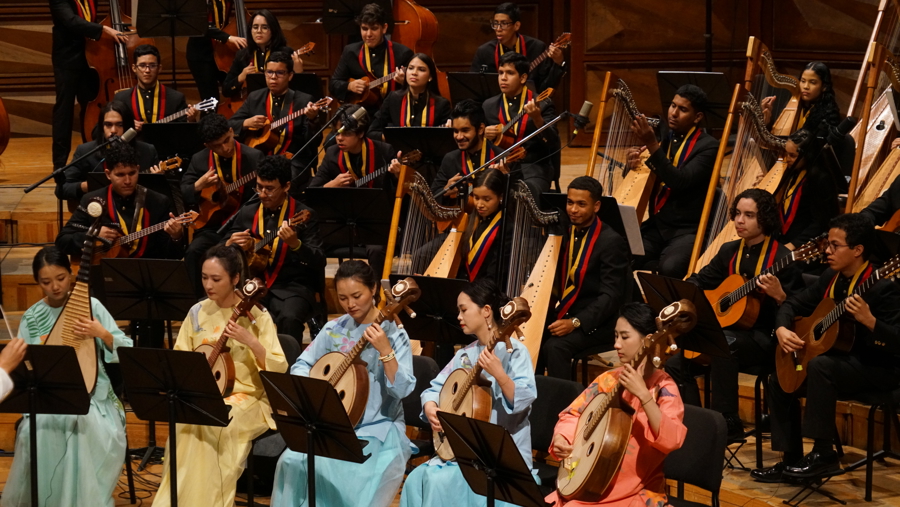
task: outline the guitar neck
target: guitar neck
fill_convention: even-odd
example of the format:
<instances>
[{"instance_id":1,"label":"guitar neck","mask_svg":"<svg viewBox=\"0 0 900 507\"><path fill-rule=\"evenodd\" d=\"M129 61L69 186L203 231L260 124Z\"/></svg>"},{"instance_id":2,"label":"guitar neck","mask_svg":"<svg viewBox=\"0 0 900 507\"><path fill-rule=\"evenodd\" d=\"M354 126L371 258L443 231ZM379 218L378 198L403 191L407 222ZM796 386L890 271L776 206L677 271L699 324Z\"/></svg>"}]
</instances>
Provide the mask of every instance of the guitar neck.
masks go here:
<instances>
[{"instance_id":1,"label":"guitar neck","mask_svg":"<svg viewBox=\"0 0 900 507\"><path fill-rule=\"evenodd\" d=\"M280 129L284 125L298 118L306 113L306 107L285 117L271 123L270 130L275 130Z\"/></svg>"},{"instance_id":2,"label":"guitar neck","mask_svg":"<svg viewBox=\"0 0 900 507\"><path fill-rule=\"evenodd\" d=\"M468 374L463 385L454 397L452 403L452 409L454 412L458 411L467 394L483 370L480 364L477 363ZM495 333L492 337L492 341L488 344L487 349L493 351L498 341L498 337Z\"/></svg>"},{"instance_id":3,"label":"guitar neck","mask_svg":"<svg viewBox=\"0 0 900 507\"><path fill-rule=\"evenodd\" d=\"M745 297L753 291L757 287L757 283L760 277L764 275L775 275L795 262L793 251L791 254L778 260L770 267L760 272L760 274L752 278L728 295L733 303Z\"/></svg>"},{"instance_id":4,"label":"guitar neck","mask_svg":"<svg viewBox=\"0 0 900 507\"><path fill-rule=\"evenodd\" d=\"M387 172L391 164L387 164L360 178L355 181L355 186L360 187L367 184L371 181L379 177Z\"/></svg>"},{"instance_id":5,"label":"guitar neck","mask_svg":"<svg viewBox=\"0 0 900 507\"><path fill-rule=\"evenodd\" d=\"M368 89L371 90L378 87L391 80L398 75L400 71L395 71L380 78L376 79L372 81L368 84Z\"/></svg>"},{"instance_id":6,"label":"guitar neck","mask_svg":"<svg viewBox=\"0 0 900 507\"><path fill-rule=\"evenodd\" d=\"M345 372L349 369L351 365L365 349L370 342L361 336L360 338L351 350L346 354L346 358L344 360L338 367L329 379L329 383L336 385L338 381L342 378ZM373 322L373 324L380 324L386 320L387 316L383 313L380 310L378 315Z\"/></svg>"},{"instance_id":7,"label":"guitar neck","mask_svg":"<svg viewBox=\"0 0 900 507\"><path fill-rule=\"evenodd\" d=\"M233 192L244 185L252 180L255 180L257 172L254 170L228 185L225 188L226 193L229 194Z\"/></svg>"},{"instance_id":8,"label":"guitar neck","mask_svg":"<svg viewBox=\"0 0 900 507\"><path fill-rule=\"evenodd\" d=\"M172 121L176 120L185 116L188 114L189 109L184 109L163 118L155 123L159 124L168 123Z\"/></svg>"},{"instance_id":9,"label":"guitar neck","mask_svg":"<svg viewBox=\"0 0 900 507\"><path fill-rule=\"evenodd\" d=\"M125 236L118 238L114 244L118 246L124 245L140 239L146 236L159 231L165 228L167 221L165 222L161 222L152 226L139 230Z\"/></svg>"},{"instance_id":10,"label":"guitar neck","mask_svg":"<svg viewBox=\"0 0 900 507\"><path fill-rule=\"evenodd\" d=\"M501 131L501 135L506 133L509 130L515 125L519 123L526 113L525 114L524 110L520 112L504 125Z\"/></svg>"},{"instance_id":11,"label":"guitar neck","mask_svg":"<svg viewBox=\"0 0 900 507\"><path fill-rule=\"evenodd\" d=\"M224 347L227 342L228 337L223 333L213 346L213 350L208 357L208 363L211 368L214 366ZM240 316L237 310L236 306L228 322L236 322Z\"/></svg>"},{"instance_id":12,"label":"guitar neck","mask_svg":"<svg viewBox=\"0 0 900 507\"><path fill-rule=\"evenodd\" d=\"M549 57L549 49L543 52L536 58L530 63L529 70L529 75L539 65L547 58Z\"/></svg>"},{"instance_id":13,"label":"guitar neck","mask_svg":"<svg viewBox=\"0 0 900 507\"><path fill-rule=\"evenodd\" d=\"M861 296L882 278L877 270L865 281L856 287L850 295L835 306L820 322L816 327L821 326L822 333L829 328L841 318L846 311L846 301L853 295L857 295Z\"/></svg>"}]
</instances>

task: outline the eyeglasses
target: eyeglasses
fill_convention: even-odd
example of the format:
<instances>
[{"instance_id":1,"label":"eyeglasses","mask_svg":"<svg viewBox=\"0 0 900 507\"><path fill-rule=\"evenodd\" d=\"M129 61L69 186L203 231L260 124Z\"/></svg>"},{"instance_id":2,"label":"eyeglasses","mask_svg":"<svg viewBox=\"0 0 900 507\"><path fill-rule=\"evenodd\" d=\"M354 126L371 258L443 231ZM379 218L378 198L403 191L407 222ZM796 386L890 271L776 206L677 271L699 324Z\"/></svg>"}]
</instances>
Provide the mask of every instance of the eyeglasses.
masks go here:
<instances>
[{"instance_id":1,"label":"eyeglasses","mask_svg":"<svg viewBox=\"0 0 900 507\"><path fill-rule=\"evenodd\" d=\"M269 26L267 25L252 25L251 30L254 31L266 32L270 30Z\"/></svg>"},{"instance_id":2,"label":"eyeglasses","mask_svg":"<svg viewBox=\"0 0 900 507\"><path fill-rule=\"evenodd\" d=\"M510 27L510 26L514 25L514 22L508 21L491 21L490 24L491 28L494 29L501 28L505 29Z\"/></svg>"},{"instance_id":3,"label":"eyeglasses","mask_svg":"<svg viewBox=\"0 0 900 507\"><path fill-rule=\"evenodd\" d=\"M136 64L137 68L143 71L151 70L155 70L159 68L159 64L149 64L143 63L141 64Z\"/></svg>"},{"instance_id":4,"label":"eyeglasses","mask_svg":"<svg viewBox=\"0 0 900 507\"><path fill-rule=\"evenodd\" d=\"M272 195L282 187L262 187L256 184L255 188L256 192L260 195L268 195L270 196Z\"/></svg>"},{"instance_id":5,"label":"eyeglasses","mask_svg":"<svg viewBox=\"0 0 900 507\"><path fill-rule=\"evenodd\" d=\"M282 70L266 70L264 74L268 77L279 77L279 78L283 77L287 75L288 71Z\"/></svg>"},{"instance_id":6,"label":"eyeglasses","mask_svg":"<svg viewBox=\"0 0 900 507\"><path fill-rule=\"evenodd\" d=\"M826 246L826 248L831 248L832 251L837 251L839 248L844 247L850 247L850 245L846 244L839 244L835 242L829 242Z\"/></svg>"}]
</instances>

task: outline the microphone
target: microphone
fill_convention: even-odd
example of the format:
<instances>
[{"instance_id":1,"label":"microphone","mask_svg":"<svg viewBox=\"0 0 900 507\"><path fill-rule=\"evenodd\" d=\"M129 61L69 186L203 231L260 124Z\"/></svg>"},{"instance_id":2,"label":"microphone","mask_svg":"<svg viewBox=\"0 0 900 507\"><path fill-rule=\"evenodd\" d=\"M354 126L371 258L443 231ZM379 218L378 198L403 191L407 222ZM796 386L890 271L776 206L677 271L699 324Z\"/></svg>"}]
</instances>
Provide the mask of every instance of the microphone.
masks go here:
<instances>
[{"instance_id":1,"label":"microphone","mask_svg":"<svg viewBox=\"0 0 900 507\"><path fill-rule=\"evenodd\" d=\"M123 134L118 140L128 143L132 141L137 135L137 131L133 128L131 128Z\"/></svg>"},{"instance_id":2,"label":"microphone","mask_svg":"<svg viewBox=\"0 0 900 507\"><path fill-rule=\"evenodd\" d=\"M845 136L850 132L857 123L858 119L854 117L848 116L835 128L829 130L826 141L830 145L834 145L840 143Z\"/></svg>"},{"instance_id":3,"label":"microphone","mask_svg":"<svg viewBox=\"0 0 900 507\"><path fill-rule=\"evenodd\" d=\"M573 116L575 127L574 131L574 135L577 135L580 129L584 128L590 121L590 113L593 107L593 103L589 101L584 101L584 102L579 113Z\"/></svg>"},{"instance_id":4,"label":"microphone","mask_svg":"<svg viewBox=\"0 0 900 507\"><path fill-rule=\"evenodd\" d=\"M366 110L361 107L355 111L351 116L351 117L355 122L359 122L366 114ZM348 127L346 124L342 124L339 130L338 128L338 133L344 133Z\"/></svg>"}]
</instances>

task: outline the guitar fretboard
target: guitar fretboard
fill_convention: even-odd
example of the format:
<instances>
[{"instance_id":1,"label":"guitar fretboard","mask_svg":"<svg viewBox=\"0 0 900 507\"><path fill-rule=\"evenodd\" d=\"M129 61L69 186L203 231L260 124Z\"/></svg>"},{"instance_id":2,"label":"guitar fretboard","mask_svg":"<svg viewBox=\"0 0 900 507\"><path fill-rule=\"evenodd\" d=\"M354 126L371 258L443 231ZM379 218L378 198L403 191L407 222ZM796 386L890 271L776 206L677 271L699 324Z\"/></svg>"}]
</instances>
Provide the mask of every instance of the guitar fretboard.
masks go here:
<instances>
[{"instance_id":1,"label":"guitar fretboard","mask_svg":"<svg viewBox=\"0 0 900 507\"><path fill-rule=\"evenodd\" d=\"M254 170L235 181L225 187L226 194L230 194L236 190L252 180L256 180L256 171Z\"/></svg>"},{"instance_id":2,"label":"guitar fretboard","mask_svg":"<svg viewBox=\"0 0 900 507\"><path fill-rule=\"evenodd\" d=\"M370 82L367 86L369 90L376 88L393 79L400 73L406 71L402 67L399 71L395 71L380 78L374 80Z\"/></svg>"}]
</instances>

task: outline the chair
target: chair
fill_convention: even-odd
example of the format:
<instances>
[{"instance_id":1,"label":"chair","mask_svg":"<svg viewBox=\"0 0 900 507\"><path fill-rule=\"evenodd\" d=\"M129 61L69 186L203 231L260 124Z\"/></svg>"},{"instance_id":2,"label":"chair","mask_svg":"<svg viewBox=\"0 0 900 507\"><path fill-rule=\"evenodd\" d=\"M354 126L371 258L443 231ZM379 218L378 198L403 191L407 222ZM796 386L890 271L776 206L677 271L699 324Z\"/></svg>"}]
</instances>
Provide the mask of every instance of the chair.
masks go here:
<instances>
[{"instance_id":1,"label":"chair","mask_svg":"<svg viewBox=\"0 0 900 507\"><path fill-rule=\"evenodd\" d=\"M540 453L546 453L552 442L553 432L557 419L556 415L563 411L574 400L581 394L584 388L579 382L540 375L535 377L537 396L531 408L529 419L531 427L532 448ZM534 459L533 468L537 470L541 483L541 490L546 495L552 492L555 488L557 472L557 467L548 464L543 460Z\"/></svg>"},{"instance_id":2,"label":"chair","mask_svg":"<svg viewBox=\"0 0 900 507\"><path fill-rule=\"evenodd\" d=\"M900 454L891 449L891 428L892 424L896 425L896 431L900 432L900 420L897 415L896 409L900 400L900 389L890 391L863 392L853 396L851 399L870 406L868 417L866 457L844 468L845 473L866 465L865 498L867 502L872 502L873 464L875 460L882 460L887 457L900 459ZM883 418L883 438L882 449L876 452L874 449L875 445L875 413L878 408L882 408Z\"/></svg>"},{"instance_id":3,"label":"chair","mask_svg":"<svg viewBox=\"0 0 900 507\"><path fill-rule=\"evenodd\" d=\"M430 431L431 427L419 417L422 411L421 395L430 385L431 381L439 374L440 368L434 359L427 356L413 355L413 372L416 379L416 384L413 392L402 400L405 424L409 426ZM419 450L411 459L434 454L434 446L431 440L415 439L411 441Z\"/></svg>"},{"instance_id":4,"label":"chair","mask_svg":"<svg viewBox=\"0 0 900 507\"><path fill-rule=\"evenodd\" d=\"M707 409L685 405L683 424L687 427L687 435L681 448L669 454L664 461L664 473L667 479L677 480L677 497L669 497L669 504L676 507L704 505L684 500L684 483L691 484L711 492L711 506L719 507L719 491L721 487L727 435L727 428L724 418L720 413Z\"/></svg>"}]
</instances>

